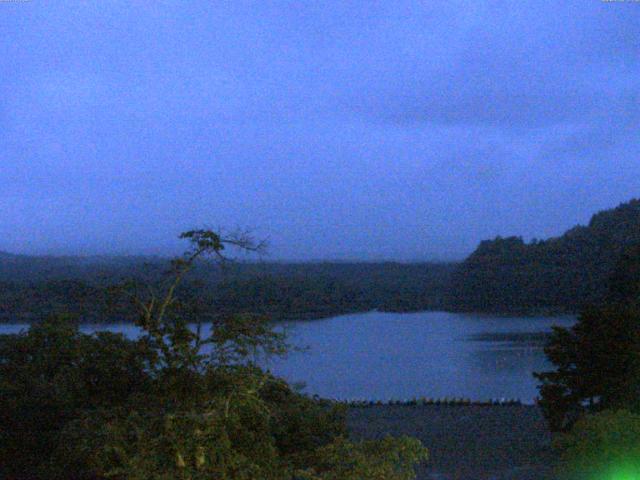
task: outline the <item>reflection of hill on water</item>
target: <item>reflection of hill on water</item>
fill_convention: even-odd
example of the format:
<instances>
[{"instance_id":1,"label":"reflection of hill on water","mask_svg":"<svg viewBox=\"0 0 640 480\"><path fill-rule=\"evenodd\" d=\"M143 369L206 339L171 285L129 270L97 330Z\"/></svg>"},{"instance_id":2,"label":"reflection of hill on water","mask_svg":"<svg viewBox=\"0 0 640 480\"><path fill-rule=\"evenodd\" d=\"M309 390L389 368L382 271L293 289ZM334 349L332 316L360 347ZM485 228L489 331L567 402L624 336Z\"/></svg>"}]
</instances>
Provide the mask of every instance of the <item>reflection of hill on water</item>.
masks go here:
<instances>
[{"instance_id":1,"label":"reflection of hill on water","mask_svg":"<svg viewBox=\"0 0 640 480\"><path fill-rule=\"evenodd\" d=\"M548 339L551 332L492 332L490 333L485 333L470 335L464 338L466 341L479 342L495 342L511 344L515 347L536 346L544 346Z\"/></svg>"}]
</instances>

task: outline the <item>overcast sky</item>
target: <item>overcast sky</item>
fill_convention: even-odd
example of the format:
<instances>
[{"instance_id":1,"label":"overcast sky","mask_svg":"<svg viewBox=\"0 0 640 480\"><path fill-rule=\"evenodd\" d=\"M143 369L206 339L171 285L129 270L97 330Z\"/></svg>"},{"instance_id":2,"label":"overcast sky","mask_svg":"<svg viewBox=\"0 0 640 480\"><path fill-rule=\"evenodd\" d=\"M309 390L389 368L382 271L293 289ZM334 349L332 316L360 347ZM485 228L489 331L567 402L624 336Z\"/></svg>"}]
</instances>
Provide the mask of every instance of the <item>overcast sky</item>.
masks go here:
<instances>
[{"instance_id":1,"label":"overcast sky","mask_svg":"<svg viewBox=\"0 0 640 480\"><path fill-rule=\"evenodd\" d=\"M481 239L511 235L545 238L587 221L594 212L640 195L640 2L566 1L330 1L82 1L0 1L0 249L18 253L92 254L97 253L176 253L181 245L174 239L181 230L200 226L249 227L270 241L271 259L456 259L469 253Z\"/></svg>"}]
</instances>

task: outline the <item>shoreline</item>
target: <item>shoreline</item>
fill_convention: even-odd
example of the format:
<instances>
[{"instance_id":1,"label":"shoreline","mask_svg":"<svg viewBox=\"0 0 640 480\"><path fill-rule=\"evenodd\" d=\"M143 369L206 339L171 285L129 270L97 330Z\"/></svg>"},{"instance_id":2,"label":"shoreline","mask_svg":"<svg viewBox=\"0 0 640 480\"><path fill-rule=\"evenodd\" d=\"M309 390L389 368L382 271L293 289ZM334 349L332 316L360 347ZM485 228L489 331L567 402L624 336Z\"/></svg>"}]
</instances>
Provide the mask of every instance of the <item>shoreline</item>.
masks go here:
<instances>
[{"instance_id":1,"label":"shoreline","mask_svg":"<svg viewBox=\"0 0 640 480\"><path fill-rule=\"evenodd\" d=\"M451 314L500 318L520 317L524 318L547 317L560 317L574 316L579 313L562 310L547 310L502 312L482 311L471 311L453 310L435 307L431 308L412 310L386 310L382 309L354 310L338 310L330 312L299 312L295 314L277 314L261 313L255 314L268 317L271 322L277 323L297 321L311 321L327 319L336 317L371 313L402 314L413 314L427 312L442 312ZM29 325L37 322L44 317L43 315L29 314L25 313L17 316L0 315L0 325L13 324L24 324ZM135 323L131 321L110 321L91 319L85 319L77 322L82 325L99 325L117 323Z\"/></svg>"}]
</instances>

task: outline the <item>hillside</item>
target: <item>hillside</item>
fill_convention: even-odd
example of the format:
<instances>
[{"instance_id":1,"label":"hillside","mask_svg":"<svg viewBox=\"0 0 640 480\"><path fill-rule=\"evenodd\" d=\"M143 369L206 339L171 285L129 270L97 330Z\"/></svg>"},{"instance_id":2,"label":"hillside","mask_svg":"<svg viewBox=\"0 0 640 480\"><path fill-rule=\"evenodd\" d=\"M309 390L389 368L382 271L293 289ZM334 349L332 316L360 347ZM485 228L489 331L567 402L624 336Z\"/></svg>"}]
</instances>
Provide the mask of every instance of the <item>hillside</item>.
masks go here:
<instances>
[{"instance_id":1,"label":"hillside","mask_svg":"<svg viewBox=\"0 0 640 480\"><path fill-rule=\"evenodd\" d=\"M575 312L584 304L597 303L604 299L607 293L607 283L624 252L640 242L640 200L634 199L613 209L600 212L594 215L587 226L574 227L561 236L543 241L525 243L520 237L498 238L481 242L477 249L463 262L453 274L445 302L446 308L456 311L472 311L502 313Z\"/></svg>"}]
</instances>

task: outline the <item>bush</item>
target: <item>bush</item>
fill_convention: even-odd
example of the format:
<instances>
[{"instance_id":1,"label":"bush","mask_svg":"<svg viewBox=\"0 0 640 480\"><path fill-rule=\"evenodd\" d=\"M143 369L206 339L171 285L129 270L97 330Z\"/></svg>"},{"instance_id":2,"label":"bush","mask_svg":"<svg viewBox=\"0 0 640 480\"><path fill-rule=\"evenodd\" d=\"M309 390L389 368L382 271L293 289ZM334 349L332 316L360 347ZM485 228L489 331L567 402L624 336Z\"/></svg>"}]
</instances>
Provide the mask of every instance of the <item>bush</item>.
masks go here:
<instances>
[{"instance_id":1,"label":"bush","mask_svg":"<svg viewBox=\"0 0 640 480\"><path fill-rule=\"evenodd\" d=\"M640 416L625 410L618 410L589 415L577 421L570 433L559 436L554 443L554 447L560 452L561 460L560 476L565 479L578 480L600 479L623 480L630 480L640 477Z\"/></svg>"},{"instance_id":2,"label":"bush","mask_svg":"<svg viewBox=\"0 0 640 480\"><path fill-rule=\"evenodd\" d=\"M133 393L144 395L152 385L145 368L154 359L142 342L130 342L121 335L105 332L90 336L81 333L69 318L50 318L34 326L25 334L0 336L0 477L21 477L27 472L41 472L45 467L47 457L61 429L82 412L96 407L111 408L124 403Z\"/></svg>"},{"instance_id":3,"label":"bush","mask_svg":"<svg viewBox=\"0 0 640 480\"><path fill-rule=\"evenodd\" d=\"M359 443L353 443L341 437L330 444L316 451L314 466L304 471L297 472L296 479L303 480L360 480L364 479L373 480L412 480L415 476L412 465L428 460L428 453L417 439L406 437L396 438L390 437L377 441L366 441Z\"/></svg>"}]
</instances>

